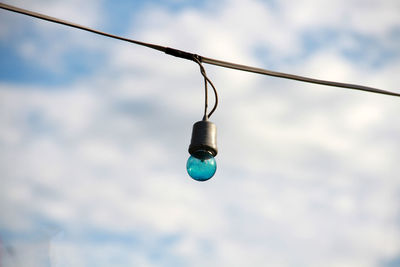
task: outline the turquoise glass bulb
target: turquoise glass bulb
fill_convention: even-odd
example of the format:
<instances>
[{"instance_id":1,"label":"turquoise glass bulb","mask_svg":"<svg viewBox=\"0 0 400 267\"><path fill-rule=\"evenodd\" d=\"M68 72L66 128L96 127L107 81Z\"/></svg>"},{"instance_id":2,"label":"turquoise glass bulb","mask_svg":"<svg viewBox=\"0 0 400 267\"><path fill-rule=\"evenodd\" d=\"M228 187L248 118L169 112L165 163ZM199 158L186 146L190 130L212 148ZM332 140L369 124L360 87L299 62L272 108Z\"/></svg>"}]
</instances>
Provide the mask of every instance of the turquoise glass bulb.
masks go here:
<instances>
[{"instance_id":1,"label":"turquoise glass bulb","mask_svg":"<svg viewBox=\"0 0 400 267\"><path fill-rule=\"evenodd\" d=\"M206 181L211 178L215 174L216 170L217 167L216 162L213 156L210 152L204 150L200 150L191 155L188 160L186 165L187 171L191 178L192 178L197 181Z\"/></svg>"}]
</instances>

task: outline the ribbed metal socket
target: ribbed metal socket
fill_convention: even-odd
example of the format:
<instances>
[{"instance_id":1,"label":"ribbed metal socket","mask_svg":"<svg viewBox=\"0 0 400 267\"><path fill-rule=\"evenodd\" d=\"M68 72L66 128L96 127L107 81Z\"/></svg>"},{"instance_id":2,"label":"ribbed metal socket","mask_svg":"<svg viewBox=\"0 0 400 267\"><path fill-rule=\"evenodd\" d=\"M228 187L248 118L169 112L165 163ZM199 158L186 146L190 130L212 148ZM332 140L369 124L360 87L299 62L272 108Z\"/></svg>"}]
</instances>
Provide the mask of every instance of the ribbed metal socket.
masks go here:
<instances>
[{"instance_id":1,"label":"ribbed metal socket","mask_svg":"<svg viewBox=\"0 0 400 267\"><path fill-rule=\"evenodd\" d=\"M192 134L191 143L189 147L189 152L192 156L196 152L200 150L204 150L209 151L214 157L218 154L216 138L217 140L217 130L215 124L206 120L196 122L193 126Z\"/></svg>"}]
</instances>

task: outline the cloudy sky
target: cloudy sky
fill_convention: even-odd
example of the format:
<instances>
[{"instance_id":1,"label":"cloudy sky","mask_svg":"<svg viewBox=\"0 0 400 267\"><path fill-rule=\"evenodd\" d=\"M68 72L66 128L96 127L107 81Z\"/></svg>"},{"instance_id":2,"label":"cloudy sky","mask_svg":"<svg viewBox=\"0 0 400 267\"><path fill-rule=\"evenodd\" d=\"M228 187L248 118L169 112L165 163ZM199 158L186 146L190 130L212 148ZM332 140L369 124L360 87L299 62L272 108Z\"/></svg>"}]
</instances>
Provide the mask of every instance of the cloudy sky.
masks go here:
<instances>
[{"instance_id":1,"label":"cloudy sky","mask_svg":"<svg viewBox=\"0 0 400 267\"><path fill-rule=\"evenodd\" d=\"M308 84L204 65L219 92L220 105L211 119L218 127L217 173L211 180L201 183L191 180L185 170L192 124L202 118L203 82L197 64L141 47L0 10L0 266L271 266L394 267L400 265L400 98ZM396 0L342 0L332 1L248 0L210 1L156 0L144 1L14 0L4 2L131 38L185 50L209 57L312 77L366 85L400 92L400 3Z\"/></svg>"}]
</instances>

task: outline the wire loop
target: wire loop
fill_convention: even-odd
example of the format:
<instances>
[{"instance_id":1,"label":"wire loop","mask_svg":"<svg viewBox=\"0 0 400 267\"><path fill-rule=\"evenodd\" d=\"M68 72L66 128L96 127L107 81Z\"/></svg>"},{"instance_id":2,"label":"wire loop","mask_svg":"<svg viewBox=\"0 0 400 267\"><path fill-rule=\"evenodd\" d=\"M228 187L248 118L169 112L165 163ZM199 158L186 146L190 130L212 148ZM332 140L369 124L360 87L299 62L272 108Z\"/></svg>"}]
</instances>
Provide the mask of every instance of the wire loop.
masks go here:
<instances>
[{"instance_id":1,"label":"wire loop","mask_svg":"<svg viewBox=\"0 0 400 267\"><path fill-rule=\"evenodd\" d=\"M199 56L195 54L193 56L193 61L194 61L199 65L201 74L204 78L205 90L205 98L204 113L203 120L208 120L214 112L216 110L218 103L218 95L217 91L215 87L211 81L208 77L206 73L205 69L202 64L202 58ZM214 94L215 98L215 101L213 109L211 110L209 114L207 114L208 104L208 84L210 84L213 89Z\"/></svg>"}]
</instances>

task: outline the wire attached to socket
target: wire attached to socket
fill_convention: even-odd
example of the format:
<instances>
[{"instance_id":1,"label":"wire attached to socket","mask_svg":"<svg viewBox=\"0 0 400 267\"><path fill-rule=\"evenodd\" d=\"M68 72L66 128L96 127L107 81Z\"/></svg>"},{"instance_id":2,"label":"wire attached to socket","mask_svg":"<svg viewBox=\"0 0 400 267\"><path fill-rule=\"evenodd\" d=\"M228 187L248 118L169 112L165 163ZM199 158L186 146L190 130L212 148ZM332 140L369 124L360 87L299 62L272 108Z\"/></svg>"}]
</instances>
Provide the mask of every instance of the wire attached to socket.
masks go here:
<instances>
[{"instance_id":1,"label":"wire attached to socket","mask_svg":"<svg viewBox=\"0 0 400 267\"><path fill-rule=\"evenodd\" d=\"M216 89L214 85L208 77L205 70L204 66L202 64L202 59L201 57L197 55L193 55L193 56L192 60L196 62L199 65L201 74L204 78L205 90L205 98L204 113L203 120L208 120L214 112L216 109L218 105L218 94ZM207 114L208 104L208 84L210 84L213 90L215 98L215 101L213 109L211 110L209 114Z\"/></svg>"}]
</instances>

